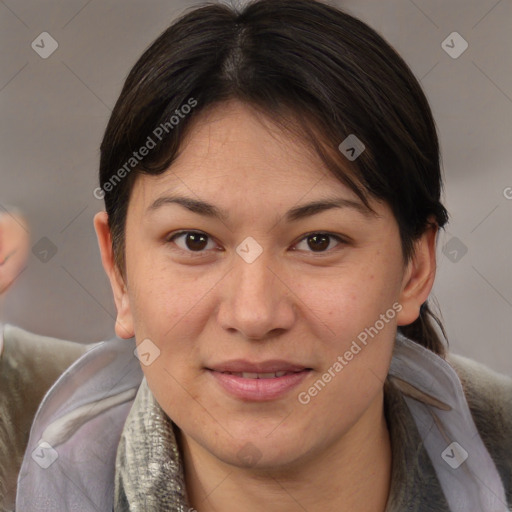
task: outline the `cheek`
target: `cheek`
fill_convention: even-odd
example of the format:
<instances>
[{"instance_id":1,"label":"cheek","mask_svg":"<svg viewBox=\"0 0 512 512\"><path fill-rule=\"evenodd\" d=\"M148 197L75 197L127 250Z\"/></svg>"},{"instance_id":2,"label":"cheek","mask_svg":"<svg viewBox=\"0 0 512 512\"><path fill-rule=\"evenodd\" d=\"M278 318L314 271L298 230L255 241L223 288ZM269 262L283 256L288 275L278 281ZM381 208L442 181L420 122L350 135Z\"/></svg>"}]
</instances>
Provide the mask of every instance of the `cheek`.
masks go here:
<instances>
[{"instance_id":1,"label":"cheek","mask_svg":"<svg viewBox=\"0 0 512 512\"><path fill-rule=\"evenodd\" d=\"M394 320L395 314L393 307L399 297L400 283L400 276L395 268L379 266L378 261L370 265L341 269L337 274L321 279L313 279L309 277L304 277L296 282L297 294L303 304L303 312L308 318L309 325L316 325L319 330L315 333L319 338L326 339L332 338L336 340L353 338L366 328L374 324L382 314L387 315L385 320Z\"/></svg>"},{"instance_id":2,"label":"cheek","mask_svg":"<svg viewBox=\"0 0 512 512\"><path fill-rule=\"evenodd\" d=\"M170 272L154 265L148 265L145 271L139 273L138 278L133 280L134 284L130 298L136 338L138 343L148 339L156 346L155 350L158 356L149 366L141 365L147 381L157 400L171 417L189 409L196 398L197 380L200 375L200 346L197 342L204 327L205 291L211 288L190 277Z\"/></svg>"},{"instance_id":3,"label":"cheek","mask_svg":"<svg viewBox=\"0 0 512 512\"><path fill-rule=\"evenodd\" d=\"M207 290L208 280L200 280L197 274L194 276L171 268L170 264L161 257L157 260L148 250L148 254L141 254L132 261L130 278L130 305L134 320L136 337L153 335L157 339L172 333L172 329L180 329L182 325L181 321L194 312L194 308L198 305Z\"/></svg>"},{"instance_id":4,"label":"cheek","mask_svg":"<svg viewBox=\"0 0 512 512\"><path fill-rule=\"evenodd\" d=\"M161 390L162 395L157 397L165 401L168 396L179 397L184 388L193 394L195 381L201 373L202 350L204 349L199 342L213 311L212 290L219 281L219 277L212 272L170 271L168 263L159 263L149 258L145 261L142 257L138 262L138 273L131 273L130 303L134 324L135 334L138 344L147 338L154 344L159 355L153 364L142 368L150 386L157 396ZM190 396L184 396L183 400L190 400Z\"/></svg>"}]
</instances>

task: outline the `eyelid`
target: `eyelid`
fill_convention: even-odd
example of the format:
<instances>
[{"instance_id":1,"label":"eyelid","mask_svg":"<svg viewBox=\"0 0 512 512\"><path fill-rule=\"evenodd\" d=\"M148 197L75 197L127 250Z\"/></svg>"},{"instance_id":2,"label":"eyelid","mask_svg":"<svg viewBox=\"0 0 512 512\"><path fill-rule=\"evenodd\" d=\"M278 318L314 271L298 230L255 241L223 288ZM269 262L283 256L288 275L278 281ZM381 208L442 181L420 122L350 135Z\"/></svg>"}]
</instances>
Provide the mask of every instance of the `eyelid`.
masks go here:
<instances>
[{"instance_id":1,"label":"eyelid","mask_svg":"<svg viewBox=\"0 0 512 512\"><path fill-rule=\"evenodd\" d=\"M292 247L294 247L309 237L316 235L325 235L336 240L339 244L343 245L350 244L351 242L350 238L342 235L325 231L311 231L301 236L297 241L293 243ZM190 233L204 235L211 240L217 243L213 237L204 231L190 229L188 230L182 230L174 232L164 238L166 243L173 242L176 237ZM203 250L201 251L192 251L183 249L178 247L179 250L188 254L189 255L199 257L205 255L208 251ZM329 250L316 252L314 251L304 251L316 256L329 255L336 249L327 249Z\"/></svg>"}]
</instances>

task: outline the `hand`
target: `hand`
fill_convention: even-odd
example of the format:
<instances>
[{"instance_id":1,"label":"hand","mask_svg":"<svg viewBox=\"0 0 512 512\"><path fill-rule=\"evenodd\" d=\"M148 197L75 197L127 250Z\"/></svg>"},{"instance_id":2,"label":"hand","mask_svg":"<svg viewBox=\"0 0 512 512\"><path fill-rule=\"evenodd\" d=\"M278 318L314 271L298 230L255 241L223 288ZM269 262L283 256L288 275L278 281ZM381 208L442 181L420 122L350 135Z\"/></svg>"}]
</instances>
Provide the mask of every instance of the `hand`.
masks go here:
<instances>
[{"instance_id":1,"label":"hand","mask_svg":"<svg viewBox=\"0 0 512 512\"><path fill-rule=\"evenodd\" d=\"M30 236L28 224L26 220L19 211L14 210L7 212L0 210L0 296L7 291L24 268L28 256Z\"/></svg>"}]
</instances>

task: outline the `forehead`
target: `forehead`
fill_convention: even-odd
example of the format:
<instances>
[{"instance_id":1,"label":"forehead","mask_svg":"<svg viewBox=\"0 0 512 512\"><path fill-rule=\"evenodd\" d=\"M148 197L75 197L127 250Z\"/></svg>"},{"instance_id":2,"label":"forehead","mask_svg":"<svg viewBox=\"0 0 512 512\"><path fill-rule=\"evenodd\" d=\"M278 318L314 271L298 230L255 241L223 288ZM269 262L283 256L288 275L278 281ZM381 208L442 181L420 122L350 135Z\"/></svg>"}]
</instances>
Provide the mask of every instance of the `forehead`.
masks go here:
<instances>
[{"instance_id":1,"label":"forehead","mask_svg":"<svg viewBox=\"0 0 512 512\"><path fill-rule=\"evenodd\" d=\"M318 175L323 174L318 156L311 150L304 140L293 133L285 131L270 119L249 106L236 101L232 101L209 110L197 119L184 142L180 157L175 163L175 167L180 167L184 160L206 161L220 168L230 168L235 164L242 171L248 168L255 170L256 164L263 173L267 168L274 171L279 169L283 172L294 169L299 173L309 175L313 172Z\"/></svg>"},{"instance_id":2,"label":"forehead","mask_svg":"<svg viewBox=\"0 0 512 512\"><path fill-rule=\"evenodd\" d=\"M208 195L209 199L229 193L239 198L259 198L267 203L272 200L288 202L292 200L298 201L302 197L314 192L320 194L339 192L349 199L357 199L356 195L328 170L319 156L300 135L300 126L294 125L294 131L284 130L267 117L245 104L234 100L213 107L201 113L188 128L178 155L168 170L157 176L144 174L137 177L132 198L147 204L162 192L178 191L199 196Z\"/></svg>"}]
</instances>

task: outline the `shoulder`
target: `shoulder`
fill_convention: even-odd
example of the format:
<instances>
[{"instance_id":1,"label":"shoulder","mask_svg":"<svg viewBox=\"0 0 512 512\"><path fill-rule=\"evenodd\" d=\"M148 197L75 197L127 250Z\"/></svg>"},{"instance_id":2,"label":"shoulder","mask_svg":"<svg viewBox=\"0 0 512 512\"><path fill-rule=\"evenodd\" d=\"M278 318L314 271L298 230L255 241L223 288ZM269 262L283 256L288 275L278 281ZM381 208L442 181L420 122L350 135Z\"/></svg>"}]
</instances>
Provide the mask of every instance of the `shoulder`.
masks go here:
<instances>
[{"instance_id":1,"label":"shoulder","mask_svg":"<svg viewBox=\"0 0 512 512\"><path fill-rule=\"evenodd\" d=\"M45 396L32 422L30 434L21 466L16 497L16 509L37 512L69 509L69 503L81 504L85 508L84 496L97 496L102 510L112 510L114 491L115 459L122 430L143 376L140 362L136 354L135 339L123 340L114 338L93 345L67 369L63 373ZM59 468L66 468L67 481L63 481L61 470L43 472L33 461L32 454L43 454L46 449L58 450ZM50 446L41 446L42 440ZM84 454L84 442L88 448Z\"/></svg>"},{"instance_id":2,"label":"shoulder","mask_svg":"<svg viewBox=\"0 0 512 512\"><path fill-rule=\"evenodd\" d=\"M0 358L0 504L11 497L17 474L28 439L31 425L39 404L51 386L67 368L91 346L78 343L34 334L11 325L0 326L1 345Z\"/></svg>"},{"instance_id":3,"label":"shoulder","mask_svg":"<svg viewBox=\"0 0 512 512\"><path fill-rule=\"evenodd\" d=\"M501 431L512 434L512 378L494 371L485 365L460 355L448 354L447 360L457 373L461 381L468 403L474 415L477 415L482 426L486 426L486 430ZM512 443L512 435L510 439Z\"/></svg>"},{"instance_id":4,"label":"shoulder","mask_svg":"<svg viewBox=\"0 0 512 512\"><path fill-rule=\"evenodd\" d=\"M2 385L0 389L0 396L8 395L10 399L14 391L24 392L24 400L31 404L34 400L38 402L63 371L91 347L80 343L39 335L27 331L11 325L4 325L2 331L3 349L0 355L0 381Z\"/></svg>"},{"instance_id":5,"label":"shoulder","mask_svg":"<svg viewBox=\"0 0 512 512\"><path fill-rule=\"evenodd\" d=\"M483 441L495 463L504 483L508 499L512 503L512 378L494 371L483 364L459 355L449 354L446 359L458 374L470 409L477 428Z\"/></svg>"},{"instance_id":6,"label":"shoulder","mask_svg":"<svg viewBox=\"0 0 512 512\"><path fill-rule=\"evenodd\" d=\"M58 368L69 364L87 350L91 345L45 336L39 335L9 324L3 325L0 324L0 346L3 346L3 351L0 347L0 359L3 365L9 364L13 365L15 360L19 360L24 359L28 361L39 360L47 360L51 367Z\"/></svg>"}]
</instances>

